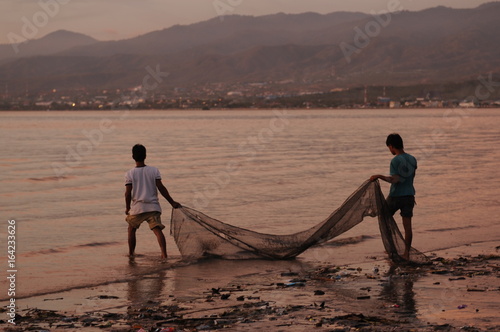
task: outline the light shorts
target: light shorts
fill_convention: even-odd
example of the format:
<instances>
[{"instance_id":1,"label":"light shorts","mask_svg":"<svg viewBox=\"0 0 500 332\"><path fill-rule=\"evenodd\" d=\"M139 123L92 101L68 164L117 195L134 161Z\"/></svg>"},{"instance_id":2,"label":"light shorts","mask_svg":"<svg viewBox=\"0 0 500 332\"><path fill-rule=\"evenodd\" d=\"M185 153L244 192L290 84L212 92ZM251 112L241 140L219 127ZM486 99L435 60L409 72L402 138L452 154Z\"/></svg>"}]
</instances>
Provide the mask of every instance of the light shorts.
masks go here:
<instances>
[{"instance_id":1,"label":"light shorts","mask_svg":"<svg viewBox=\"0 0 500 332\"><path fill-rule=\"evenodd\" d=\"M161 222L161 212L155 211L151 212L147 212L136 215L128 215L125 219L130 226L136 229L138 229L143 222L147 221L151 230L156 227L160 227L160 229L164 229L165 227Z\"/></svg>"},{"instance_id":2,"label":"light shorts","mask_svg":"<svg viewBox=\"0 0 500 332\"><path fill-rule=\"evenodd\" d=\"M397 210L400 210L400 215L403 217L413 217L413 210L415 203L415 196L403 196L391 197L387 197L387 202L391 216L395 214Z\"/></svg>"}]
</instances>

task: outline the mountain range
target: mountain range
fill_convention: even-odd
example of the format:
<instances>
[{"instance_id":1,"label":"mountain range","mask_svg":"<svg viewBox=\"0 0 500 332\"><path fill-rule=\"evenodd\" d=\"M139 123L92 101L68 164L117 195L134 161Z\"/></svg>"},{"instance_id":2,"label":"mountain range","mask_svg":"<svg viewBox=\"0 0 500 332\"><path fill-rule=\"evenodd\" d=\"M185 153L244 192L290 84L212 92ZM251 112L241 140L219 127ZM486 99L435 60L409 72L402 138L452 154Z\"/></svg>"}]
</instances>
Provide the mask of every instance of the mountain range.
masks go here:
<instances>
[{"instance_id":1,"label":"mountain range","mask_svg":"<svg viewBox=\"0 0 500 332\"><path fill-rule=\"evenodd\" d=\"M382 85L405 85L421 83L457 82L474 79L487 73L500 73L500 2L493 2L471 9L456 9L437 7L417 12L403 11L392 13L378 13L338 12L324 15L315 13L266 15L257 17L232 15L189 25L178 25L132 38L115 41L98 41L82 34L66 31L58 31L41 38L16 45L0 45L0 84L6 84L12 93L22 91L28 86L31 91L46 91L54 89L95 89L128 88L142 85L150 70L161 70L163 78L159 82L163 88L184 87L201 87L209 83L232 84L263 82L291 82L301 85L317 84L332 88L377 84Z\"/></svg>"}]
</instances>

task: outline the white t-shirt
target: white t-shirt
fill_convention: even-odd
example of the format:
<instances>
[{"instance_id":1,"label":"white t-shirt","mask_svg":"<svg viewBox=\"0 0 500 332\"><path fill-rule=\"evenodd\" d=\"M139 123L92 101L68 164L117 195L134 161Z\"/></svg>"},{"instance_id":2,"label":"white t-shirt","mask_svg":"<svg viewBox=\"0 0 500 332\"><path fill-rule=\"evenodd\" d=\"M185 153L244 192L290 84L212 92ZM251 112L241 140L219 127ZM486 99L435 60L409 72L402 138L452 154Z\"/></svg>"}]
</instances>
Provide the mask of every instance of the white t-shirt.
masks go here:
<instances>
[{"instance_id":1,"label":"white t-shirt","mask_svg":"<svg viewBox=\"0 0 500 332\"><path fill-rule=\"evenodd\" d=\"M145 212L162 211L159 203L156 182L157 179L161 180L161 176L159 171L156 167L148 166L136 167L128 171L125 176L125 185L132 185L132 195L131 208L129 214L134 215L140 214Z\"/></svg>"}]
</instances>

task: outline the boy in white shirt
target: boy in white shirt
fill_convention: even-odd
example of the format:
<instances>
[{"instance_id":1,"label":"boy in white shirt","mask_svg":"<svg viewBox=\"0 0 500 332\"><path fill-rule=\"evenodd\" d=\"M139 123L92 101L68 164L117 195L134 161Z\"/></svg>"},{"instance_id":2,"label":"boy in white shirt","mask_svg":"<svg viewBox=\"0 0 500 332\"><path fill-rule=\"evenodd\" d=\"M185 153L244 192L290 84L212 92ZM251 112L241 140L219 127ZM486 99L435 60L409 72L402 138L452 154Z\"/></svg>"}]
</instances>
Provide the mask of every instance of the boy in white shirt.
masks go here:
<instances>
[{"instance_id":1,"label":"boy in white shirt","mask_svg":"<svg viewBox=\"0 0 500 332\"><path fill-rule=\"evenodd\" d=\"M158 190L174 209L182 207L179 203L173 200L168 191L161 181L161 176L159 171L156 167L148 166L144 162L146 158L146 149L143 145L137 144L132 149L132 156L136 163L136 167L128 171L125 176L125 181L126 189L125 193L126 211L128 225L128 233L129 255L133 258L136 244L136 231L143 222L147 221L150 228L156 236L161 250L161 258L167 259L166 242L162 229L166 227L161 222L161 209L158 198Z\"/></svg>"}]
</instances>

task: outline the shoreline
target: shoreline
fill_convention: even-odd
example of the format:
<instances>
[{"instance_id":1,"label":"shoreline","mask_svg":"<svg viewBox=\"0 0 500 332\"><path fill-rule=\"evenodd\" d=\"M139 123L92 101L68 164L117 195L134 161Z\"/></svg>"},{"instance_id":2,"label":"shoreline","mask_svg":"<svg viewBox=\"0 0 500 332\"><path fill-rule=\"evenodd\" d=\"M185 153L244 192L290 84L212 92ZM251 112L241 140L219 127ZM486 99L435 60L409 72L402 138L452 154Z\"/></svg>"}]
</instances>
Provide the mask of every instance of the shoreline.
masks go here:
<instances>
[{"instance_id":1,"label":"shoreline","mask_svg":"<svg viewBox=\"0 0 500 332\"><path fill-rule=\"evenodd\" d=\"M457 106L427 107L371 107L373 106L367 107L356 106L350 107L313 107L309 108L305 107L256 107L212 108L208 110L200 108L146 108L119 108L97 109L13 109L0 109L0 113L5 112L45 112L60 113L65 112L69 113L86 112L101 112L124 111L156 111L165 112L188 111L196 111L207 112L222 111L226 112L235 111L271 111L275 110L298 111L320 111L324 110L328 111L341 110L392 110L396 111L425 110L436 110L459 109L466 111L470 111L478 109L485 110L493 110L500 109L500 105L493 106L486 106L464 107Z\"/></svg>"},{"instance_id":2,"label":"shoreline","mask_svg":"<svg viewBox=\"0 0 500 332\"><path fill-rule=\"evenodd\" d=\"M339 266L285 261L255 261L242 263L211 260L148 274L137 275L136 279L104 285L86 287L55 293L31 297L19 301L30 303L17 308L16 325L7 324L5 311L1 312L0 327L7 331L20 331L26 329L104 331L153 331L158 328L171 327L175 331L223 330L227 331L260 329L278 331L330 330L347 331L351 329L377 331L416 329L426 331L458 331L466 325L468 331L491 331L500 329L500 320L497 316L500 286L500 258L495 241L440 250L428 254L432 261L430 266L394 266L385 259ZM240 268L237 274L229 276L218 267L227 265ZM214 267L214 272L199 276L194 272L205 267ZM187 286L182 283L188 283L177 270L185 269L184 273L193 279Z\"/></svg>"}]
</instances>

